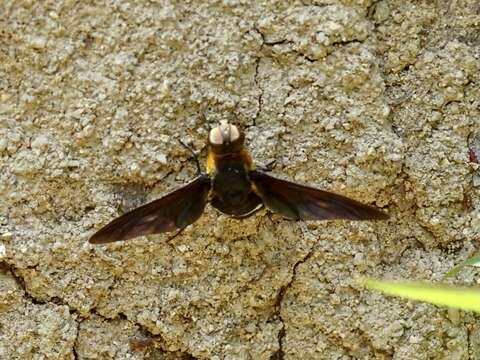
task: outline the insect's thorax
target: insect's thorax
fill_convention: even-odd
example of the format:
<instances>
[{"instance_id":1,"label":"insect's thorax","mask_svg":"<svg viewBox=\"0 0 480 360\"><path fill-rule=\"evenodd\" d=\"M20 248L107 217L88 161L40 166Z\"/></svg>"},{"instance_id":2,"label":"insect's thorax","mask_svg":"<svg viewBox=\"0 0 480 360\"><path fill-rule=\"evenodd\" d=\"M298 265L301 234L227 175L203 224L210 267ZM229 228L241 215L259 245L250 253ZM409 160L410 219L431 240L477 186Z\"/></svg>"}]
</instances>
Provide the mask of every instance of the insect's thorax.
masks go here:
<instances>
[{"instance_id":1,"label":"insect's thorax","mask_svg":"<svg viewBox=\"0 0 480 360\"><path fill-rule=\"evenodd\" d=\"M236 153L235 154L213 155L214 166L211 169L210 176L212 177L211 204L220 211L229 215L241 217L249 215L253 211L261 205L261 200L252 190L252 185L248 175L251 168L251 164L246 161L251 161L249 157L246 159L242 153Z\"/></svg>"}]
</instances>

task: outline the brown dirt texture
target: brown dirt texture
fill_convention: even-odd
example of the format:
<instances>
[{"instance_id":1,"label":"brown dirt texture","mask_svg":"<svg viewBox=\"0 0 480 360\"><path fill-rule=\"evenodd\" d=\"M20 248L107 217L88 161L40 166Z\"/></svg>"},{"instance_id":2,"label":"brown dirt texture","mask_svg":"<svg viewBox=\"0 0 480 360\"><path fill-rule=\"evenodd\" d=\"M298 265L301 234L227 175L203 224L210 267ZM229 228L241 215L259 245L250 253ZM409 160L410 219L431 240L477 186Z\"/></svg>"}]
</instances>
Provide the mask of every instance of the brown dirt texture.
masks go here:
<instances>
[{"instance_id":1,"label":"brown dirt texture","mask_svg":"<svg viewBox=\"0 0 480 360\"><path fill-rule=\"evenodd\" d=\"M391 297L361 287L359 277L439 281L448 269L480 250L480 3L476 0L403 1L399 0L207 1L24 1L2 0L0 10L0 359L480 359L480 321L475 315ZM244 220L233 219L209 207L200 219L167 245L168 235L155 235L99 247L87 242L96 230L126 210L152 200L192 179L197 171L190 154L177 140L189 141L205 161L207 132L223 118L244 128L249 149L259 165L276 159L275 175L336 192L385 209L392 216L387 222L292 222L263 210ZM457 275L455 282L473 285L480 280L474 267Z\"/></svg>"}]
</instances>

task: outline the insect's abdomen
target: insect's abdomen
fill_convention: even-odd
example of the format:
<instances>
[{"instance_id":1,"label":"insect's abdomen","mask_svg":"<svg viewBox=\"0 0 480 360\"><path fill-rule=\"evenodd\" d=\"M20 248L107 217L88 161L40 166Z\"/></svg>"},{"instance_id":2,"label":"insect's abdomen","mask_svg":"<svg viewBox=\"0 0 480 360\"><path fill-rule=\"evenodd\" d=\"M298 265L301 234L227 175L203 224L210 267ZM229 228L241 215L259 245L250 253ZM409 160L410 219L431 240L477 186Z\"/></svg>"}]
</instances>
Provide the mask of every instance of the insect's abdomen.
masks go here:
<instances>
[{"instance_id":1,"label":"insect's abdomen","mask_svg":"<svg viewBox=\"0 0 480 360\"><path fill-rule=\"evenodd\" d=\"M212 197L211 204L220 211L231 216L240 217L248 216L261 206L262 202L260 198L252 191L252 186L242 162L227 162L223 164L217 164L216 170L213 176L212 185Z\"/></svg>"}]
</instances>

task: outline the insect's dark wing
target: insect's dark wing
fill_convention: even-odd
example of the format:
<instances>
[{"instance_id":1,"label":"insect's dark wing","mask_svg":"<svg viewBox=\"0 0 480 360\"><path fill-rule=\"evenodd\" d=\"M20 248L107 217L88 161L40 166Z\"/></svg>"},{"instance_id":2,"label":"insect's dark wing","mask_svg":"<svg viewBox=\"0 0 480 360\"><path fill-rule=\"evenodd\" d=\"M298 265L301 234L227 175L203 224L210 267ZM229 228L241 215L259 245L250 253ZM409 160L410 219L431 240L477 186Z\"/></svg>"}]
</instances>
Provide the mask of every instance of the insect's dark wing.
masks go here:
<instances>
[{"instance_id":1,"label":"insect's dark wing","mask_svg":"<svg viewBox=\"0 0 480 360\"><path fill-rule=\"evenodd\" d=\"M306 220L330 220L335 219L362 220L387 219L388 215L377 209L340 195L272 177L259 171L251 171L249 175L254 185L254 189L262 199L267 208L288 218Z\"/></svg>"},{"instance_id":2,"label":"insect's dark wing","mask_svg":"<svg viewBox=\"0 0 480 360\"><path fill-rule=\"evenodd\" d=\"M161 198L133 210L117 218L95 233L89 240L90 243L99 244L125 240L144 235L168 232L183 228L196 221L202 214L208 199L208 195L210 187L210 178L206 175L201 175L186 185L180 188L175 190Z\"/></svg>"}]
</instances>

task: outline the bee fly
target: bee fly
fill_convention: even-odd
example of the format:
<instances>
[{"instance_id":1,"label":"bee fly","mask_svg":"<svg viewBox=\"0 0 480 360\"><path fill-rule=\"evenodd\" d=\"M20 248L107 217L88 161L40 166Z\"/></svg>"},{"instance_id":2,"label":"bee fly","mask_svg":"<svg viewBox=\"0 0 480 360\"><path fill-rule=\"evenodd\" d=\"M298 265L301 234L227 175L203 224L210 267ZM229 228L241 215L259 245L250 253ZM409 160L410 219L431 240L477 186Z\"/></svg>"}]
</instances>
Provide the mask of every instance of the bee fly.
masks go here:
<instances>
[{"instance_id":1,"label":"bee fly","mask_svg":"<svg viewBox=\"0 0 480 360\"><path fill-rule=\"evenodd\" d=\"M263 206L275 213L294 220L329 220L336 219L359 220L383 220L388 218L387 214L375 208L340 195L272 177L263 171L257 170L244 144L244 135L237 126L222 121L219 126L212 129L208 137L208 157L206 163L206 174L201 173L192 181L158 199L120 216L102 228L89 239L90 243L99 244L125 240L140 236L181 230L193 223L201 216L208 202L221 212L236 218L248 217Z\"/></svg>"}]
</instances>

